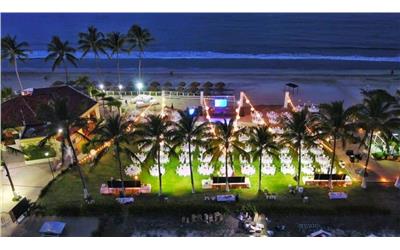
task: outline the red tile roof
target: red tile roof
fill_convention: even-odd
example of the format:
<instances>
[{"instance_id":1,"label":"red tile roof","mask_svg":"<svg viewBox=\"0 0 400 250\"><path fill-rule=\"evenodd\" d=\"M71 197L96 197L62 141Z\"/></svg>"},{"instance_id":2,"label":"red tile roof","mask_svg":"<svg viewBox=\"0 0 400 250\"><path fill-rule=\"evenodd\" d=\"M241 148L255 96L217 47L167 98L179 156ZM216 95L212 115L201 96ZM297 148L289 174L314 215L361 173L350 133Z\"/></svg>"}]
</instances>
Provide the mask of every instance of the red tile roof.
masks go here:
<instances>
[{"instance_id":1,"label":"red tile roof","mask_svg":"<svg viewBox=\"0 0 400 250\"><path fill-rule=\"evenodd\" d=\"M24 120L26 125L32 125L41 124L42 122L37 119L36 114L41 104L46 104L53 99L62 97L68 99L69 109L73 116L79 117L90 108L94 106L97 102L83 93L69 86L54 86L56 87L40 88L35 88L31 95L20 95L4 102L1 105L1 121L3 125L3 128L24 126Z\"/></svg>"}]
</instances>

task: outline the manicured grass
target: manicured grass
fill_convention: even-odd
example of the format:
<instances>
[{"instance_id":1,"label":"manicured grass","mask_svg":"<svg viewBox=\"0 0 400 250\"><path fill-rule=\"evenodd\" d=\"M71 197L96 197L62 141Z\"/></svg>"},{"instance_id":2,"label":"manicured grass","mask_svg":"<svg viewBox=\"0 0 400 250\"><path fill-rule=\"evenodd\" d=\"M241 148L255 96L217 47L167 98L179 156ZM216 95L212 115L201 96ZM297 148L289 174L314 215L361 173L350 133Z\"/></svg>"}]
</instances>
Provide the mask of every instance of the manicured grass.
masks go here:
<instances>
[{"instance_id":1,"label":"manicured grass","mask_svg":"<svg viewBox=\"0 0 400 250\"><path fill-rule=\"evenodd\" d=\"M250 204L267 210L285 213L292 211L308 212L312 213L316 211L327 214L335 212L336 207L339 211L345 207L346 211L363 211L363 205L369 211L378 211L385 210L396 211L398 190L392 187L385 188L379 187L373 187L363 191L357 183L350 187L335 189L349 193L349 199L344 201L329 201L327 194L327 189L318 187L306 187L305 194L310 197L310 202L304 204L300 196L292 196L288 191L288 184L296 185L293 177L279 172L280 166L279 161L273 159L277 167L277 173L273 176L262 176L262 190L266 189L277 194L279 198L275 202L267 201L263 195L258 193L258 173L250 177L251 189L235 189L230 192L240 195L240 203L225 206L234 208ZM196 191L195 195L191 195L190 177L180 177L175 173L176 167L179 163L177 158L172 158L166 166L166 173L163 177L163 193L169 197L168 208L177 210L187 207L203 207L216 203L204 203L204 194L222 193L225 191L202 191L201 186L201 180L209 177L199 175L197 171L198 160L194 161L194 175ZM82 196L82 186L77 170L70 170L55 180L37 202L48 211L56 211L59 207L67 206L84 207ZM104 196L100 194L100 186L112 177L116 179L120 177L114 157L109 152L96 167L92 168L87 165L81 166L88 183L89 190L97 205L116 205L115 199L110 196ZM153 209L163 211L164 203L160 203L157 197L158 187L158 177L151 176L147 168L143 167L140 176L141 183L148 183L152 185L152 195L141 195L137 197L134 204L126 207L145 211ZM240 173L240 166L236 155L234 165L236 173ZM124 167L132 163L124 154L122 160ZM214 170L219 171L219 165ZM125 175L126 179L132 178ZM258 170L256 161L255 165Z\"/></svg>"}]
</instances>

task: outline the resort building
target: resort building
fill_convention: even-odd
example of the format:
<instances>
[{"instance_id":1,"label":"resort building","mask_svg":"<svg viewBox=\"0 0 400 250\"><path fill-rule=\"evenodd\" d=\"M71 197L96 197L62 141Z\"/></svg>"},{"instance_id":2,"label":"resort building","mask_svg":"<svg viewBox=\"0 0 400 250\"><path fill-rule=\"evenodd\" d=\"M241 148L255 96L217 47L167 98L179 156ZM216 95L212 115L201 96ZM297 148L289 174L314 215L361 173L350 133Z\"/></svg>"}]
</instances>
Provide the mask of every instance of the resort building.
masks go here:
<instances>
[{"instance_id":1,"label":"resort building","mask_svg":"<svg viewBox=\"0 0 400 250\"><path fill-rule=\"evenodd\" d=\"M21 95L17 96L2 103L1 108L1 115L3 135L3 140L5 144L14 146L19 149L28 148L31 146L36 146L46 135L47 124L39 120L38 113L42 105L49 104L58 98L64 98L68 99L69 111L72 117L100 118L99 105L97 102L85 94L69 86L58 86L54 87L27 89L22 92ZM81 133L85 133L82 128L75 128L71 133L71 139L74 144L79 144L81 137L77 136L74 132L79 130ZM59 147L55 145L51 145L51 148L58 154ZM58 140L51 140L51 144L55 144L59 144Z\"/></svg>"}]
</instances>

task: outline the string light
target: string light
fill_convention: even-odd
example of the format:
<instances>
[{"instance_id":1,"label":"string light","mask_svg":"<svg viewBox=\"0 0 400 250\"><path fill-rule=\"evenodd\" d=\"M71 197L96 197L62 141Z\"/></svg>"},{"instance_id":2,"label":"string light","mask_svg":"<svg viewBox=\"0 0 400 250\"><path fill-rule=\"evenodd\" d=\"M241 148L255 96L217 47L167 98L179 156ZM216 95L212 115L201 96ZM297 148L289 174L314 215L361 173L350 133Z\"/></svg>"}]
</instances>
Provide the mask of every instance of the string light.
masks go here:
<instances>
[{"instance_id":1,"label":"string light","mask_svg":"<svg viewBox=\"0 0 400 250\"><path fill-rule=\"evenodd\" d=\"M316 140L321 144L322 144L324 148L328 150L328 151L332 153L333 151L333 149L328 145L322 141L320 140ZM296 107L291 99L291 98L289 94L288 104L290 104L292 108L293 113L298 111ZM313 132L312 131L311 129L307 127L307 129L309 132Z\"/></svg>"},{"instance_id":2,"label":"string light","mask_svg":"<svg viewBox=\"0 0 400 250\"><path fill-rule=\"evenodd\" d=\"M245 103L249 105L250 106L250 110L253 112L256 112L256 115L261 119L261 123L264 125L266 125L266 123L264 119L260 114L260 112L255 109L250 100L244 92L243 91L243 96L245 99Z\"/></svg>"},{"instance_id":3,"label":"string light","mask_svg":"<svg viewBox=\"0 0 400 250\"><path fill-rule=\"evenodd\" d=\"M209 126L210 129L214 136L216 135L215 127L213 125L211 121L211 117L209 113L209 108L205 100L203 98L203 105L206 112L206 118L208 121L210 125Z\"/></svg>"},{"instance_id":4,"label":"string light","mask_svg":"<svg viewBox=\"0 0 400 250\"><path fill-rule=\"evenodd\" d=\"M89 154L85 156L80 160L79 159L79 164L82 164L89 161L89 160L93 159L95 155L96 155L100 152L106 148L111 146L113 141L113 139L111 139L95 149L92 149ZM126 130L129 132L132 130L133 126L133 124L139 121L141 117L145 117L145 112L147 112L153 104L150 104L149 106L144 109L138 117L137 116L133 122L134 123L129 124L129 125Z\"/></svg>"}]
</instances>

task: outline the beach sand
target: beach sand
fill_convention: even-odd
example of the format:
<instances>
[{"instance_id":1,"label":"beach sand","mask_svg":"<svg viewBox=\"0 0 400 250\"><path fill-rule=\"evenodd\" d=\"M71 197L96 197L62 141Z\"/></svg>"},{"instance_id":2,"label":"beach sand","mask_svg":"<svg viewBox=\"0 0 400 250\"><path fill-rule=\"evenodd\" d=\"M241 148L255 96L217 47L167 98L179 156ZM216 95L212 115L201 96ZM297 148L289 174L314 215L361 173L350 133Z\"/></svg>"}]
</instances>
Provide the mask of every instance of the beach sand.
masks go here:
<instances>
[{"instance_id":1,"label":"beach sand","mask_svg":"<svg viewBox=\"0 0 400 250\"><path fill-rule=\"evenodd\" d=\"M337 100L344 100L346 105L351 105L361 101L360 89L364 88L368 89L383 88L393 93L400 88L400 74L390 75L388 71L378 70L356 70L324 71L320 70L316 71L306 70L282 70L232 69L178 69L144 68L144 75L145 83L149 83L156 80L162 84L169 81L175 86L180 82L186 82L188 86L191 82L196 81L202 83L209 81L213 83L222 81L226 84L226 88L233 89L238 97L240 91L244 91L251 100L256 104L283 104L285 84L291 82L297 84L300 88L292 93L293 99L296 103L317 103L329 102ZM65 75L61 72L50 72L45 70L39 71L24 71L20 73L24 87L45 87L58 80L65 81ZM79 71L76 70L70 74L70 78L74 79L80 75L89 75L92 80L109 81L116 84L118 78L116 73L110 69L103 70L99 77L93 72L88 72L81 68ZM16 90L18 87L14 72L9 71L2 73L2 86L11 86ZM121 74L122 82L125 86L133 85L136 69L124 69ZM172 75L169 73L173 71Z\"/></svg>"}]
</instances>

